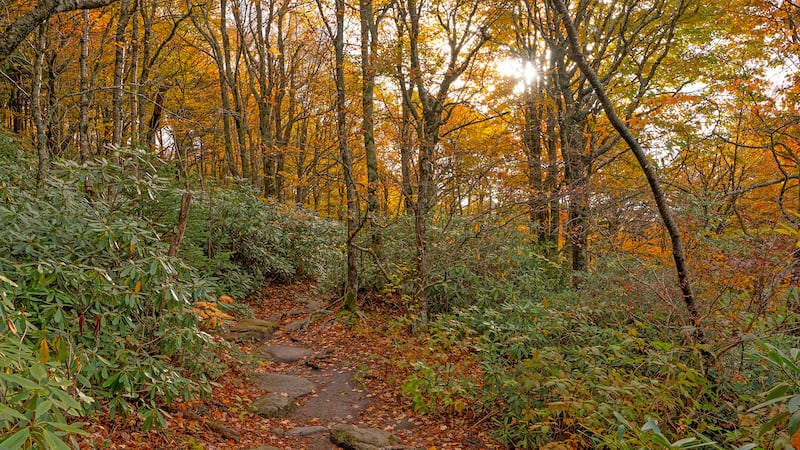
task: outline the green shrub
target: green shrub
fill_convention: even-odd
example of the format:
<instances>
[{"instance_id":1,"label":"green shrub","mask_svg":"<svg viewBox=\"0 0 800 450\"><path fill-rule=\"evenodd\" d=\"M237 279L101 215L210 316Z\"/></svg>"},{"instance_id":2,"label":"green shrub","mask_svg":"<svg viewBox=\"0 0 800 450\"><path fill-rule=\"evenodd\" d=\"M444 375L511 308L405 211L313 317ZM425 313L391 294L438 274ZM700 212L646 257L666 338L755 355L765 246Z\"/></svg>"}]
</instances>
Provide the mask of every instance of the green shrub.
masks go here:
<instances>
[{"instance_id":1,"label":"green shrub","mask_svg":"<svg viewBox=\"0 0 800 450\"><path fill-rule=\"evenodd\" d=\"M530 236L512 223L498 226L486 217L454 217L447 221L431 225L428 237L431 283L427 291L430 313L444 313L456 308L474 305L492 305L504 302L508 299L538 296L547 289L565 282L559 262L546 258L547 249L530 243ZM392 278L386 284L379 283L381 275L370 255L361 255L361 281L363 288L401 294L408 298L414 297L414 229L412 217L402 217L382 230L382 262ZM368 236L362 232L360 246L369 247Z\"/></svg>"},{"instance_id":2,"label":"green shrub","mask_svg":"<svg viewBox=\"0 0 800 450\"><path fill-rule=\"evenodd\" d=\"M341 248L345 232L339 223L319 218L304 210L270 203L258 198L250 186L240 185L229 189L212 188L196 196L180 255L206 277L216 280L225 292L236 297L252 294L270 281L289 282L302 279L327 279L337 276L342 259Z\"/></svg>"},{"instance_id":3,"label":"green shrub","mask_svg":"<svg viewBox=\"0 0 800 450\"><path fill-rule=\"evenodd\" d=\"M474 398L478 414L494 416L497 438L513 448L535 448L553 442L585 448L651 448L670 439L680 445L712 445L712 440L725 440L737 421L720 397L723 393L709 382L702 371L703 364L697 350L683 346L681 332L664 332L673 329L656 314L650 322L614 299L594 298L588 302L583 291L562 290L534 298L509 298L505 302L457 309L452 314L442 315L430 328L430 342L443 353L454 351L453 346L474 351L482 360L482 381L453 379L442 366L419 366L405 385L418 388L418 396L410 398L419 411L428 411L452 395L449 386L468 386L464 392L458 392L458 398ZM634 424L660 423L659 429L648 428L645 432L623 426L619 418Z\"/></svg>"},{"instance_id":4,"label":"green shrub","mask_svg":"<svg viewBox=\"0 0 800 450\"><path fill-rule=\"evenodd\" d=\"M144 155L135 152L123 154L125 168L101 161L80 167L72 163L60 164L46 186L35 190L5 174L0 197L0 222L7 225L0 229L0 345L0 393L7 408L0 426L0 442L6 438L8 446L59 447L64 433L77 431L65 425L65 416L84 414L100 404L107 404L112 414L138 412L145 418L145 428L165 422L160 406L179 398L187 399L209 391L207 376L221 367L213 361L213 342L198 327L197 317L188 309L195 300L203 300L214 294L215 287L178 259L166 257L167 245L157 231L161 227L142 215L143 205L157 200L169 187ZM24 172L25 168L4 164L4 170ZM91 180L91 194L86 194L86 180Z\"/></svg>"}]
</instances>

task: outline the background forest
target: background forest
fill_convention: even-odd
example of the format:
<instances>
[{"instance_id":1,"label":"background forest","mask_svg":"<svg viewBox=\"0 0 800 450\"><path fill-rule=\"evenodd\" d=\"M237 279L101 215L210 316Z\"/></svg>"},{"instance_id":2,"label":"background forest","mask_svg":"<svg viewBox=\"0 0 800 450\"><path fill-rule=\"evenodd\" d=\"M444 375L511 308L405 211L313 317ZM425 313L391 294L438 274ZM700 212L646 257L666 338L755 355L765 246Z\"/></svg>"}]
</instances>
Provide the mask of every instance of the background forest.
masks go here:
<instances>
[{"instance_id":1,"label":"background forest","mask_svg":"<svg viewBox=\"0 0 800 450\"><path fill-rule=\"evenodd\" d=\"M146 429L166 424L163 404L203 394L224 369L202 348L221 346L202 330L194 304L226 294L255 300L265 283L317 280L320 288L337 293L341 310L356 313L374 303L390 304L399 324L426 338L431 353L415 361L399 361L411 374L401 381L409 403L419 414L490 417L497 441L513 449L558 445L574 448L677 448L705 445L720 448L800 448L800 369L797 314L800 296L800 5L791 0L573 0L564 5L558 0L358 0L0 0L0 195L0 442L7 447L62 448L81 434L78 418L103 408L119 414L139 414ZM618 115L638 140L660 182L687 264L681 284L676 275L675 237L668 232L637 158L619 135L569 40L567 23L574 25L580 53ZM226 313L247 315L248 306L218 304ZM470 366L449 363L452 355L469 358Z\"/></svg>"}]
</instances>

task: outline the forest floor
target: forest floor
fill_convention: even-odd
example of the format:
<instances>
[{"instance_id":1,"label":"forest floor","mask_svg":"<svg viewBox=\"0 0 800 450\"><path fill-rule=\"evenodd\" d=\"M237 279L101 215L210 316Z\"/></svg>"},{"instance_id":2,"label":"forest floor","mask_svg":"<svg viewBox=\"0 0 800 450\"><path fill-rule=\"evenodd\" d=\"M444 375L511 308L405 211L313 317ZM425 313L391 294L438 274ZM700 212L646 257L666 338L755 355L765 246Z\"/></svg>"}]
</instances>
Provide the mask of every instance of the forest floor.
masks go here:
<instances>
[{"instance_id":1,"label":"forest floor","mask_svg":"<svg viewBox=\"0 0 800 450\"><path fill-rule=\"evenodd\" d=\"M347 317L317 306L324 305L326 299L320 298L310 283L284 286L277 285L266 288L260 297L251 302L256 318L279 322L278 328L266 341L237 344L232 350L221 356L229 367L228 372L217 380L212 395L197 401L173 404L169 408L168 426L165 430L142 432L140 419L134 417L109 419L107 415L98 415L85 427L89 433L82 444L88 448L131 449L240 449L325 450L341 448L331 443L328 431L320 431L304 436L290 436L300 430L318 430L336 423L345 423L388 431L403 441L408 448L431 449L498 449L503 447L492 443L488 427L492 418L459 414L419 415L411 410L410 401L401 394L403 383L413 369L410 363L426 357L459 358L455 363L467 367L475 366L468 355L433 355L420 338L412 335L393 317L399 312L388 302L372 308L363 315ZM267 393L253 380L266 373L298 376L311 381L315 387L313 392L296 400L290 413L267 419L256 412L252 404ZM276 362L263 357L264 346L282 345L306 349L313 355L294 362Z\"/></svg>"}]
</instances>

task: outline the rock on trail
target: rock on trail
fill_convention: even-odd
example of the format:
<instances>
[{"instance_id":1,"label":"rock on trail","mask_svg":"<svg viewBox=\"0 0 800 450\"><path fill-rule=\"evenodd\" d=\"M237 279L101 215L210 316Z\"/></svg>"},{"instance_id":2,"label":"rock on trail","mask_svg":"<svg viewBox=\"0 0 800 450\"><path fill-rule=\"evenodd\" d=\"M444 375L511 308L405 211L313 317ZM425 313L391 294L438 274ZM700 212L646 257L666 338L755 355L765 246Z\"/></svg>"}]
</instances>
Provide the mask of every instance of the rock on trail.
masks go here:
<instances>
[{"instance_id":1,"label":"rock on trail","mask_svg":"<svg viewBox=\"0 0 800 450\"><path fill-rule=\"evenodd\" d=\"M297 399L313 392L315 388L311 382L304 378L289 375L279 374L258 374L254 378L257 385L268 393L254 402L253 405L260 415L267 417L276 417L290 411Z\"/></svg>"},{"instance_id":2,"label":"rock on trail","mask_svg":"<svg viewBox=\"0 0 800 450\"><path fill-rule=\"evenodd\" d=\"M271 360L279 362L288 363L298 361L306 357L311 356L314 352L311 350L306 348L279 344L271 344L261 348L261 354Z\"/></svg>"},{"instance_id":3,"label":"rock on trail","mask_svg":"<svg viewBox=\"0 0 800 450\"><path fill-rule=\"evenodd\" d=\"M361 413L374 399L369 397L354 378L354 371L338 362L321 370L316 364L309 364L309 360L325 359L335 351L328 349L318 352L310 348L274 342L255 347L251 350L261 359L275 362L287 372L308 374L308 378L282 373L256 373L252 378L254 385L268 393L253 403L253 407L264 417L287 417L304 426L296 426L285 431L279 428L274 430L275 435L304 439L303 448L311 450L329 450L333 448L341 448L347 450L385 450L408 449L399 438L384 430L352 425L351 422L361 422ZM246 319L229 325L229 332L222 334L225 339L236 342L267 341L280 326L277 322L254 319ZM287 317L312 313L323 305L311 299L306 299L306 308L281 315ZM305 329L311 320L301 319L283 326L282 331L293 333ZM282 450L265 444L251 450ZM300 407L295 408L299 399L305 398ZM309 366L315 370L307 373Z\"/></svg>"}]
</instances>

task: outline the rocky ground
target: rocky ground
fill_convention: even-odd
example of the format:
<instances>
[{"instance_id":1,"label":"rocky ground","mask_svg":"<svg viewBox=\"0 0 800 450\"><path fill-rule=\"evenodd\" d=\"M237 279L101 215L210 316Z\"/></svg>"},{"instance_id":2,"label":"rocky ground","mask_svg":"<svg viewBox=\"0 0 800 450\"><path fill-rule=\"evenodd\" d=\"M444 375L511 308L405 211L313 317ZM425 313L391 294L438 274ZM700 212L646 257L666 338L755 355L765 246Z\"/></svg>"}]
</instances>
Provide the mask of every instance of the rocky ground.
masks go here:
<instances>
[{"instance_id":1,"label":"rocky ground","mask_svg":"<svg viewBox=\"0 0 800 450\"><path fill-rule=\"evenodd\" d=\"M100 420L89 427L91 434L86 447L133 448L279 450L378 449L500 449L491 443L486 427L490 417L417 416L410 410L409 401L398 392L412 361L419 354L411 336L401 329L393 328L377 314L366 317L346 318L333 312L326 299L318 297L311 285L272 286L254 306L256 318L232 322L222 337L238 344L239 352L225 356L231 369L218 383L211 398L171 406L168 431L144 433L139 431L135 419Z\"/></svg>"}]
</instances>

